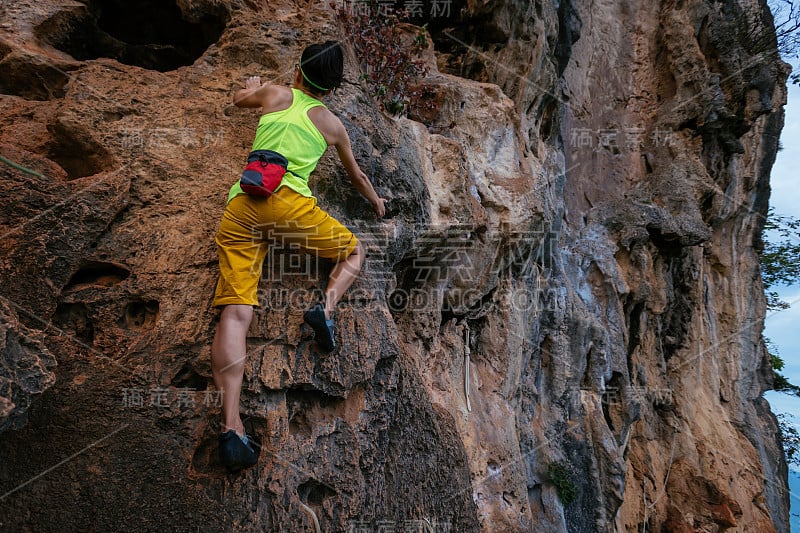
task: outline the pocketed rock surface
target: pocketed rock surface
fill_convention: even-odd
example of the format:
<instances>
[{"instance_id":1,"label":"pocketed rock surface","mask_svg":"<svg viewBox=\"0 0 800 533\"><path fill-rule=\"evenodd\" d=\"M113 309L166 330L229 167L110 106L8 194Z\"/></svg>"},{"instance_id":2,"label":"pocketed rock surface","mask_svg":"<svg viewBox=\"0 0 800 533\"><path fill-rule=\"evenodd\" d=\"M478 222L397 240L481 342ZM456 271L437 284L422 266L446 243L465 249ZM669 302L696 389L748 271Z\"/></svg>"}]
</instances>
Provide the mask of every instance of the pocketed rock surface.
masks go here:
<instances>
[{"instance_id":1,"label":"pocketed rock surface","mask_svg":"<svg viewBox=\"0 0 800 533\"><path fill-rule=\"evenodd\" d=\"M349 183L333 149L324 156L310 183L321 205L355 231L369 252L364 269L336 314L337 351L320 354L301 315L323 288L331 265L287 249L271 248L262 276L259 309L248 334L242 413L249 431L261 444L259 465L236 475L228 475L215 458L220 410L210 371L210 346L218 314L210 306L218 271L214 238L229 187L242 171L259 112L232 106L232 94L250 74L287 85L305 45L346 36L328 2L217 0L111 3L24 0L0 4L0 155L26 170L0 162L0 529L11 531L75 530L310 531L316 516L323 531L582 532L605 531L788 531L788 488L776 421L761 394L771 386L771 368L761 335L766 310L757 257L769 194L769 177L783 121L787 67L777 59L772 18L761 0L456 2L428 24L426 96L436 107L416 107L401 118L384 114L364 84L353 47L346 39L346 83L325 101L347 126L357 160L390 206L382 222ZM420 30L402 24L409 39Z\"/></svg>"}]
</instances>

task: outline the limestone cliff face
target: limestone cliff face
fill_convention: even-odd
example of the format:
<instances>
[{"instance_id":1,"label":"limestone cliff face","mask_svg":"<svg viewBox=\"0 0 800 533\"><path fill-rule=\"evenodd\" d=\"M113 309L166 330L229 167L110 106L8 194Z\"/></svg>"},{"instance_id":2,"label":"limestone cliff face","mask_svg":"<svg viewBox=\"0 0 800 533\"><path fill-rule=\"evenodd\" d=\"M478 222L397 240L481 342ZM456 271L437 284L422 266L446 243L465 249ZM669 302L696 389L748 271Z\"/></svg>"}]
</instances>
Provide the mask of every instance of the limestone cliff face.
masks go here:
<instances>
[{"instance_id":1,"label":"limestone cliff face","mask_svg":"<svg viewBox=\"0 0 800 533\"><path fill-rule=\"evenodd\" d=\"M761 395L769 386L770 367L761 337L765 309L756 255L769 193L768 179L782 125L786 70L776 58L771 17L762 0L454 2L449 16L430 20L429 79L438 112L393 119L380 112L359 79L356 55L348 43L347 83L328 103L348 127L358 160L390 204L387 220L377 223L329 152L311 180L320 202L357 233L370 251L365 270L338 310L339 349L329 357L318 353L300 317L330 267L275 249L266 264L260 294L264 305L251 326L242 408L247 427L262 443L259 466L237 476L227 476L215 459L219 407L210 377L210 343L216 316L209 306L217 272L213 239L229 185L238 178L257 120L257 113L231 106L232 87L251 74L288 84L294 62L307 43L344 36L328 3L191 0L163 2L24 1L0 4L0 154L29 171L0 163L0 347L0 524L4 529L308 531L316 518L323 531L421 530L448 531L788 531L788 489L776 423Z\"/></svg>"}]
</instances>

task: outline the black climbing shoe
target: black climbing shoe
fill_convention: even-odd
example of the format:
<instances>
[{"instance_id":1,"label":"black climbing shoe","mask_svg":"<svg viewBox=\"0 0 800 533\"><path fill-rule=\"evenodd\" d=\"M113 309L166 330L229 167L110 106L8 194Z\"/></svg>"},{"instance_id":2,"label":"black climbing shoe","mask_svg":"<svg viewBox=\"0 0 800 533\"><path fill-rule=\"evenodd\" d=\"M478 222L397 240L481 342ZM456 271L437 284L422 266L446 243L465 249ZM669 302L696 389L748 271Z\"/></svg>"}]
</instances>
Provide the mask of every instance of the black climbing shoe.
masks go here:
<instances>
[{"instance_id":1,"label":"black climbing shoe","mask_svg":"<svg viewBox=\"0 0 800 533\"><path fill-rule=\"evenodd\" d=\"M245 436L246 443L233 429L219 435L219 455L221 463L231 472L235 472L242 469L255 465L259 456L253 447L253 443L249 441L249 437Z\"/></svg>"},{"instance_id":2,"label":"black climbing shoe","mask_svg":"<svg viewBox=\"0 0 800 533\"><path fill-rule=\"evenodd\" d=\"M324 308L321 304L317 304L314 308L304 313L303 317L304 321L312 328L315 333L315 339L317 343L324 351L328 353L332 352L335 348L333 325L333 321L325 318Z\"/></svg>"}]
</instances>

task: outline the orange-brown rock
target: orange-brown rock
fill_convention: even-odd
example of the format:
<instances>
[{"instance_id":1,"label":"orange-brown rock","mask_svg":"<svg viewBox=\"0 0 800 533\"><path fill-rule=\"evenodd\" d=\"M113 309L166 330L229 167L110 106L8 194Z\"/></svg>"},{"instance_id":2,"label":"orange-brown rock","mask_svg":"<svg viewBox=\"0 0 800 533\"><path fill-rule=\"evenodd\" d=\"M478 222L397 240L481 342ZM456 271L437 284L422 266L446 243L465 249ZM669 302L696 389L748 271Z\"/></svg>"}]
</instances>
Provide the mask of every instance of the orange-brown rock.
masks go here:
<instances>
[{"instance_id":1,"label":"orange-brown rock","mask_svg":"<svg viewBox=\"0 0 800 533\"><path fill-rule=\"evenodd\" d=\"M346 40L346 84L326 102L348 127L357 160L389 203L387 219L379 222L348 180L334 153L324 156L311 181L320 203L354 230L368 249L367 265L337 311L338 351L320 355L300 317L323 287L330 265L281 249L271 250L261 279L260 308L250 329L241 409L247 428L261 444L259 465L236 476L227 475L215 458L220 399L211 381L210 345L217 314L209 307L218 272L214 236L229 186L238 178L256 127L258 112L232 106L232 91L253 73L275 83L289 83L297 57L307 44L346 35L328 2L224 0L21 0L0 5L0 263L0 526L3 530L152 530L313 531L312 509L323 531L579 532L600 531L788 531L788 489L776 421L763 397L772 373L761 336L765 307L757 257L783 112L787 71L777 57L772 19L762 0L448 2L448 16L428 17L428 76L420 85L437 105L392 118L381 112L361 79L356 52ZM402 25L406 40L418 30Z\"/></svg>"}]
</instances>

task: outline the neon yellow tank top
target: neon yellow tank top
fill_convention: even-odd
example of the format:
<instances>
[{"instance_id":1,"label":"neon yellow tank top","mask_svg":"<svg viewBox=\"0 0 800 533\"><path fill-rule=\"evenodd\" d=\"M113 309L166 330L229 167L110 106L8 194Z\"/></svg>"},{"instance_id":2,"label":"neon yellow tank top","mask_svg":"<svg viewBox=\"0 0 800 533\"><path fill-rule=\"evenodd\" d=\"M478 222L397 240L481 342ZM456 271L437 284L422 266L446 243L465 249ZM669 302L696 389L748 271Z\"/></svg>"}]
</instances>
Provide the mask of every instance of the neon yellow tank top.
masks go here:
<instances>
[{"instance_id":1,"label":"neon yellow tank top","mask_svg":"<svg viewBox=\"0 0 800 533\"><path fill-rule=\"evenodd\" d=\"M252 148L252 150L271 150L281 153L288 161L288 169L277 189L285 186L306 197L314 197L308 185L308 179L327 147L326 141L314 124L308 117L307 112L312 108L325 105L321 102L297 89L292 88L293 99L291 104L287 109L265 114L260 118ZM244 194L238 180L229 191L228 201L240 194Z\"/></svg>"}]
</instances>

